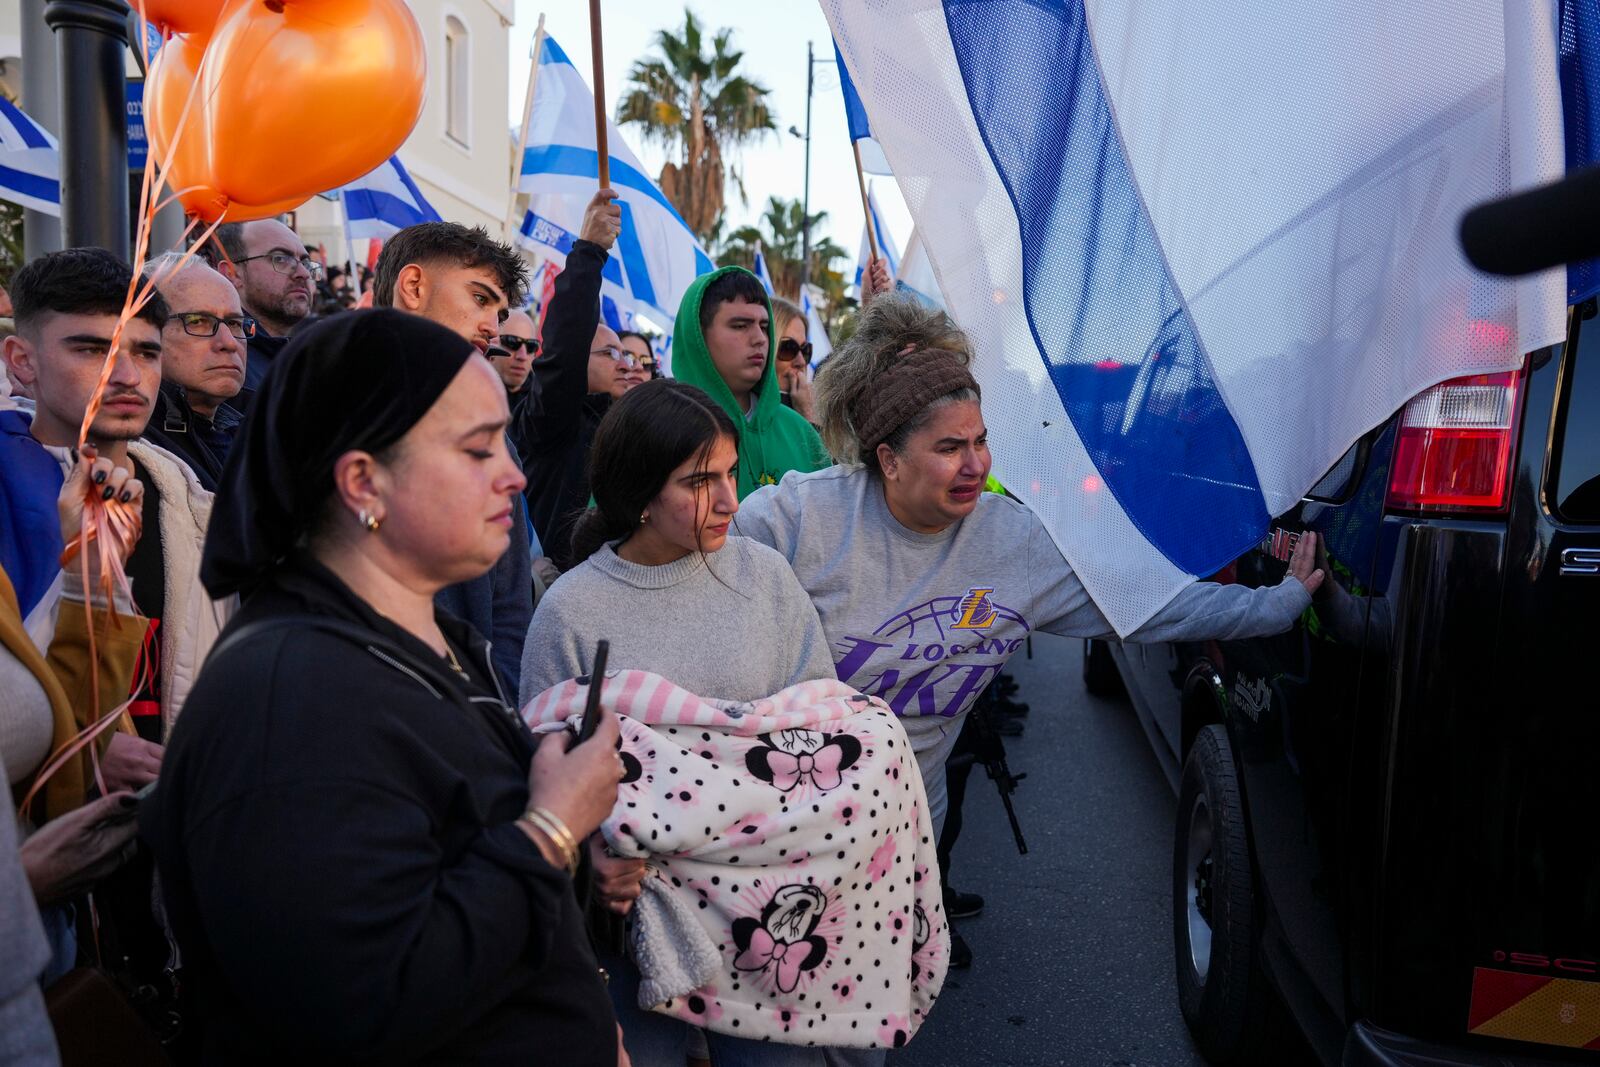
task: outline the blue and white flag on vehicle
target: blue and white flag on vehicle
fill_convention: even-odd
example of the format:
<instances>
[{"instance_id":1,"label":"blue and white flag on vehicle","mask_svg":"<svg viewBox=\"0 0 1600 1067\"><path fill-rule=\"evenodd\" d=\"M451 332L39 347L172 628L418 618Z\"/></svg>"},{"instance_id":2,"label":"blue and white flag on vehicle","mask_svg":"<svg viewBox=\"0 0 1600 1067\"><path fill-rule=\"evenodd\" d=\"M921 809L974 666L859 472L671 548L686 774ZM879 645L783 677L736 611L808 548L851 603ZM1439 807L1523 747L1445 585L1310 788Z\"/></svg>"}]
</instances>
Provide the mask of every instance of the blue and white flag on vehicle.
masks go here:
<instances>
[{"instance_id":1,"label":"blue and white flag on vehicle","mask_svg":"<svg viewBox=\"0 0 1600 1067\"><path fill-rule=\"evenodd\" d=\"M61 212L60 193L60 156L58 143L51 134L5 97L0 95L0 198L43 213L59 216Z\"/></svg>"},{"instance_id":2,"label":"blue and white flag on vehicle","mask_svg":"<svg viewBox=\"0 0 1600 1067\"><path fill-rule=\"evenodd\" d=\"M350 238L386 240L404 228L421 223L441 221L441 217L425 198L397 156L392 156L385 163L364 177L340 188Z\"/></svg>"},{"instance_id":3,"label":"blue and white flag on vehicle","mask_svg":"<svg viewBox=\"0 0 1600 1067\"><path fill-rule=\"evenodd\" d=\"M1195 578L1214 575L1261 540L1360 437L1429 387L1456 376L1519 367L1525 353L1564 337L1564 286L1560 270L1512 283L1473 272L1456 243L1458 219L1471 204L1560 176L1563 160L1553 5L1536 0L1320 0L1235 4L1203 0L895 0L881 4L820 0L928 252L951 312L972 339L998 477L1034 509L1119 635L1133 633Z\"/></svg>"},{"instance_id":4,"label":"blue and white flag on vehicle","mask_svg":"<svg viewBox=\"0 0 1600 1067\"><path fill-rule=\"evenodd\" d=\"M565 250L556 246L581 230L583 214L597 187L598 168L592 92L553 37L543 37L538 82L528 121L527 146L521 163L518 190L530 197L518 241L537 255L565 263ZM634 308L657 320L674 321L679 301L694 278L715 268L684 221L644 169L613 123L607 132L611 186L618 191L623 223L603 276L615 288L606 290L620 306Z\"/></svg>"},{"instance_id":5,"label":"blue and white flag on vehicle","mask_svg":"<svg viewBox=\"0 0 1600 1067\"><path fill-rule=\"evenodd\" d=\"M769 297L776 295L764 254L761 246L758 242L755 248L752 271L763 286Z\"/></svg>"},{"instance_id":6,"label":"blue and white flag on vehicle","mask_svg":"<svg viewBox=\"0 0 1600 1067\"><path fill-rule=\"evenodd\" d=\"M850 138L859 150L862 169L866 174L887 175L892 173L881 147L873 137L866 109L853 83L835 42L835 55Z\"/></svg>"},{"instance_id":7,"label":"blue and white flag on vehicle","mask_svg":"<svg viewBox=\"0 0 1600 1067\"><path fill-rule=\"evenodd\" d=\"M864 223L853 284L860 289L871 253L871 245L868 235L868 227L872 229L872 237L876 240L879 256L885 259L891 280L897 276L900 266L900 256L897 245L883 221L874 190L869 185L868 196L868 216Z\"/></svg>"}]
</instances>

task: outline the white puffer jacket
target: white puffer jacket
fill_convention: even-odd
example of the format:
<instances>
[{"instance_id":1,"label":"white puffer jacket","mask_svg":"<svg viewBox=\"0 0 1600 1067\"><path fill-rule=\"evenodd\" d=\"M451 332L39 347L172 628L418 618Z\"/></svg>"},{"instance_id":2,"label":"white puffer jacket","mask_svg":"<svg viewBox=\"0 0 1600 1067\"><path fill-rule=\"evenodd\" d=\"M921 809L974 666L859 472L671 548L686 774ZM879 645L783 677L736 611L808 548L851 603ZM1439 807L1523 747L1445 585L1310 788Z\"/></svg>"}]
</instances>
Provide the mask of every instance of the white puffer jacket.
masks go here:
<instances>
[{"instance_id":1,"label":"white puffer jacket","mask_svg":"<svg viewBox=\"0 0 1600 1067\"><path fill-rule=\"evenodd\" d=\"M161 633L161 691L163 714L163 737L168 736L206 657L224 625L238 608L238 597L231 596L219 601L210 598L199 579L201 557L214 495L203 487L191 469L177 456L145 440L130 441L129 452L148 472L152 487L159 495L159 518L165 591Z\"/></svg>"}]
</instances>

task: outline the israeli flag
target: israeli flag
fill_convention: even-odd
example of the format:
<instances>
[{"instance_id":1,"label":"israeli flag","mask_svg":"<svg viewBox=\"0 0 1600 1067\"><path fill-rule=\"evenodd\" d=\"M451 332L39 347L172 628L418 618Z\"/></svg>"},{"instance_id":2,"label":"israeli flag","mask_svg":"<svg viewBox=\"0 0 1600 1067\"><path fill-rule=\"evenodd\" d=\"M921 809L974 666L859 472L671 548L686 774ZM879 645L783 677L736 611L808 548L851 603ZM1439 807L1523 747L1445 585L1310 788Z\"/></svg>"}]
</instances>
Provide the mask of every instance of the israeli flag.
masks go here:
<instances>
[{"instance_id":1,"label":"israeli flag","mask_svg":"<svg viewBox=\"0 0 1600 1067\"><path fill-rule=\"evenodd\" d=\"M57 141L52 135L7 99L0 95L0 197L28 209L59 217L61 213L60 192L60 155Z\"/></svg>"},{"instance_id":2,"label":"israeli flag","mask_svg":"<svg viewBox=\"0 0 1600 1067\"><path fill-rule=\"evenodd\" d=\"M598 167L592 93L554 38L545 36L540 50L538 83L528 122L527 147L521 162L518 189L530 198L518 241L539 256L554 256L564 265L566 252L556 247L581 229L584 210L597 189ZM623 224L604 274L614 301L646 313L651 319L673 321L682 296L694 278L715 268L711 259L611 123L608 133L610 179L619 196Z\"/></svg>"},{"instance_id":3,"label":"israeli flag","mask_svg":"<svg viewBox=\"0 0 1600 1067\"><path fill-rule=\"evenodd\" d=\"M873 137L866 109L850 77L849 72L835 42L835 52L850 139L859 149L863 173L889 176L892 172L881 148Z\"/></svg>"},{"instance_id":4,"label":"israeli flag","mask_svg":"<svg viewBox=\"0 0 1600 1067\"><path fill-rule=\"evenodd\" d=\"M876 240L879 256L886 260L890 278L898 276L900 264L898 247L883 222L873 187L869 186L868 195L868 216L864 223L854 282L859 291L871 254L871 245L868 235L868 227L872 232L872 237Z\"/></svg>"},{"instance_id":5,"label":"israeli flag","mask_svg":"<svg viewBox=\"0 0 1600 1067\"><path fill-rule=\"evenodd\" d=\"M1034 508L1119 634L1135 631L1193 579L1215 574L1259 541L1361 436L1427 388L1460 375L1506 370L1564 335L1564 284L1559 270L1515 284L1474 273L1456 244L1457 221L1471 204L1560 176L1562 161L1553 5L1527 0L1305 0L1226 5L1210 0L899 0L881 4L820 0L954 313L974 342L998 476Z\"/></svg>"},{"instance_id":6,"label":"israeli flag","mask_svg":"<svg viewBox=\"0 0 1600 1067\"><path fill-rule=\"evenodd\" d=\"M349 236L353 239L373 239L386 240L404 228L421 223L441 221L441 217L423 196L397 156L391 156L388 161L366 176L341 188Z\"/></svg>"},{"instance_id":7,"label":"israeli flag","mask_svg":"<svg viewBox=\"0 0 1600 1067\"><path fill-rule=\"evenodd\" d=\"M947 310L934 270L919 231L914 230L895 276L896 289L910 293L926 305Z\"/></svg>"},{"instance_id":8,"label":"israeli flag","mask_svg":"<svg viewBox=\"0 0 1600 1067\"><path fill-rule=\"evenodd\" d=\"M775 292L761 245L757 243L755 250L753 264L753 272L764 288L769 297L774 296Z\"/></svg>"},{"instance_id":9,"label":"israeli flag","mask_svg":"<svg viewBox=\"0 0 1600 1067\"><path fill-rule=\"evenodd\" d=\"M832 353L832 346L819 311L818 297L814 297L814 288L808 285L803 288L801 295L801 307L807 322L807 337L813 347L810 365L814 372Z\"/></svg>"}]
</instances>

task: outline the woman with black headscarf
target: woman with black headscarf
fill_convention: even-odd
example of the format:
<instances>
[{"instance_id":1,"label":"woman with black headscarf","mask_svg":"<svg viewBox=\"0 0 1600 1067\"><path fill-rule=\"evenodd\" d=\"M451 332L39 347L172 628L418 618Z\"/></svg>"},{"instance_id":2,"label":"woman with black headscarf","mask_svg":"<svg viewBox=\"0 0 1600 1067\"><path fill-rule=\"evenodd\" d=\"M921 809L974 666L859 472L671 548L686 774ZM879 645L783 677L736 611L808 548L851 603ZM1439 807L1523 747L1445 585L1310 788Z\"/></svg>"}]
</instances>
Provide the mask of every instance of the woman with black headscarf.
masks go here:
<instances>
[{"instance_id":1,"label":"woman with black headscarf","mask_svg":"<svg viewBox=\"0 0 1600 1067\"><path fill-rule=\"evenodd\" d=\"M569 880L576 847L612 808L621 771L614 718L607 713L593 738L569 751L553 736L537 746L501 694L484 639L432 607L437 589L484 573L507 548L512 497L525 483L502 443L508 416L504 390L490 365L458 336L425 320L390 310L341 314L295 337L276 360L224 471L205 549L201 578L215 597L239 591L246 601L211 653L167 749L159 786L141 818L155 851L206 1064L291 1062L615 1063L619 1036Z\"/></svg>"}]
</instances>

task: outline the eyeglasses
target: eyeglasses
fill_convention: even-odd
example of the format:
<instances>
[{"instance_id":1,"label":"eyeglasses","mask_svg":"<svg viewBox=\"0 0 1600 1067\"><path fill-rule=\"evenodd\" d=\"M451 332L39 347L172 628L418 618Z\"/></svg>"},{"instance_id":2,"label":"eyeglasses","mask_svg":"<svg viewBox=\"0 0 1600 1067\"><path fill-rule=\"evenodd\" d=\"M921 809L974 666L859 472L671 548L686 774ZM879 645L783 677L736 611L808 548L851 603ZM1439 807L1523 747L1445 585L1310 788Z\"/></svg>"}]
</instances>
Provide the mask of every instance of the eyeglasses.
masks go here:
<instances>
[{"instance_id":1,"label":"eyeglasses","mask_svg":"<svg viewBox=\"0 0 1600 1067\"><path fill-rule=\"evenodd\" d=\"M508 334L502 334L499 338L501 344L513 354L520 348L525 348L530 356L535 356L540 352L541 344L539 338L529 337L525 338Z\"/></svg>"},{"instance_id":2,"label":"eyeglasses","mask_svg":"<svg viewBox=\"0 0 1600 1067\"><path fill-rule=\"evenodd\" d=\"M233 260L237 264L259 259L267 259L275 272L285 275L291 274L296 265L303 267L309 274L312 279L321 279L324 272L323 265L305 255L297 257L282 251L273 251L260 255L243 257Z\"/></svg>"},{"instance_id":3,"label":"eyeglasses","mask_svg":"<svg viewBox=\"0 0 1600 1067\"><path fill-rule=\"evenodd\" d=\"M225 326L233 337L239 340L246 340L256 335L257 322L249 316L234 316L220 317L204 312L174 313L168 317L167 324L176 321L181 324L185 333L191 336L207 338L214 337L220 327Z\"/></svg>"},{"instance_id":4,"label":"eyeglasses","mask_svg":"<svg viewBox=\"0 0 1600 1067\"><path fill-rule=\"evenodd\" d=\"M798 355L803 355L809 363L813 350L813 345L808 341L803 343L797 342L790 338L785 338L779 342L778 347L780 358L787 360L792 360Z\"/></svg>"},{"instance_id":5,"label":"eyeglasses","mask_svg":"<svg viewBox=\"0 0 1600 1067\"><path fill-rule=\"evenodd\" d=\"M591 356L607 356L625 369L637 369L640 365L638 357L632 353L616 347L609 346L591 350Z\"/></svg>"}]
</instances>

